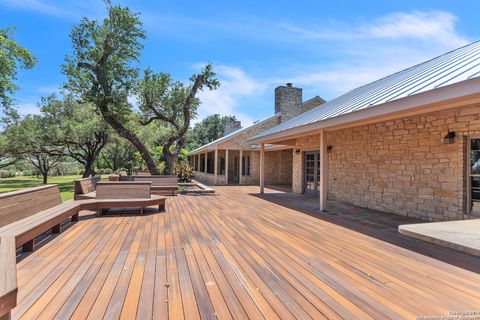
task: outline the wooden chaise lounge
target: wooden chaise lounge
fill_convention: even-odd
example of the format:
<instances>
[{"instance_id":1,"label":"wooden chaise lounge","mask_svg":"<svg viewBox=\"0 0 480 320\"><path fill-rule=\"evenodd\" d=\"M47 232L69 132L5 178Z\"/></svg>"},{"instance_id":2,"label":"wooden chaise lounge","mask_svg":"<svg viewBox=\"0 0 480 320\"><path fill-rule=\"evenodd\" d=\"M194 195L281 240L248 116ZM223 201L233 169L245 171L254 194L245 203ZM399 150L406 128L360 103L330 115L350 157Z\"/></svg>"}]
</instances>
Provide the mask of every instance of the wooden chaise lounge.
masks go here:
<instances>
[{"instance_id":1,"label":"wooden chaise lounge","mask_svg":"<svg viewBox=\"0 0 480 320\"><path fill-rule=\"evenodd\" d=\"M153 194L168 195L175 195L178 191L178 180L177 176L173 175L138 175L136 176L121 176L120 179L122 181L139 181L137 182L146 181L151 181L151 191Z\"/></svg>"},{"instance_id":2,"label":"wooden chaise lounge","mask_svg":"<svg viewBox=\"0 0 480 320\"><path fill-rule=\"evenodd\" d=\"M96 177L85 178L77 180L74 180L74 199L77 200L94 199L96 195L95 190L96 192L96 184L100 181L100 177L98 176L94 176Z\"/></svg>"},{"instance_id":3,"label":"wooden chaise lounge","mask_svg":"<svg viewBox=\"0 0 480 320\"><path fill-rule=\"evenodd\" d=\"M61 224L70 217L72 221L77 221L80 210L101 210L109 208L143 208L149 206L158 205L160 210L165 210L165 197L150 195L150 182L137 182L129 183L118 186L111 182L99 183L97 185L97 197L93 199L62 202L58 185L49 185L12 192L0 194L0 320L9 319L11 310L16 306L17 300L16 260L17 248L23 247L23 251L33 251L35 247L35 239L42 234L50 230L53 234L61 232ZM112 190L117 193L116 198L108 198L109 196L113 197ZM117 198L121 194L124 198Z\"/></svg>"}]
</instances>

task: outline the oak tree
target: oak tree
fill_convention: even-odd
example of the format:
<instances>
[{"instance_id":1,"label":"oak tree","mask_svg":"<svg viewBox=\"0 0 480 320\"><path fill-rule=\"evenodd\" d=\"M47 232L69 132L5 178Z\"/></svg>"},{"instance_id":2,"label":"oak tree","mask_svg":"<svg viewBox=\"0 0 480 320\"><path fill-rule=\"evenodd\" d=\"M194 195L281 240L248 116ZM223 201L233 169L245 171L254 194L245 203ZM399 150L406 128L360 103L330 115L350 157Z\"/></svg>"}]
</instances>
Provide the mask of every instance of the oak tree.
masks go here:
<instances>
[{"instance_id":1,"label":"oak tree","mask_svg":"<svg viewBox=\"0 0 480 320\"><path fill-rule=\"evenodd\" d=\"M206 88L210 90L216 90L220 84L215 77L212 65L208 63L199 74L194 74L190 79L191 83L186 85L179 81L174 81L170 75L164 72L156 73L149 69L145 70L143 79L139 83L136 90L139 102L139 106L143 117L142 124L147 125L154 121L158 121L168 127L168 134L163 145L163 155L166 165L166 174L173 174L174 165L180 152L185 145L187 132L190 126L191 121L196 115L197 108L200 102L197 96L198 92Z\"/></svg>"},{"instance_id":2,"label":"oak tree","mask_svg":"<svg viewBox=\"0 0 480 320\"><path fill-rule=\"evenodd\" d=\"M14 108L13 109L14 101L13 95L18 88L16 82L18 69L31 69L36 63L36 59L30 52L19 44L16 40L12 38L14 34L14 28L10 27L5 28L0 28L0 118L4 125L9 123L12 118L17 118L18 116Z\"/></svg>"},{"instance_id":3,"label":"oak tree","mask_svg":"<svg viewBox=\"0 0 480 320\"><path fill-rule=\"evenodd\" d=\"M64 155L73 159L79 163L84 167L83 174L83 179L94 174L94 164L101 151L107 144L111 135L111 129L103 120L92 105L79 103L71 96L68 96L63 99L58 99L55 95L42 98L41 105L40 103L42 115L47 123L51 137L49 143L57 147Z\"/></svg>"},{"instance_id":4,"label":"oak tree","mask_svg":"<svg viewBox=\"0 0 480 320\"><path fill-rule=\"evenodd\" d=\"M138 69L135 65L139 60L140 52L143 47L141 40L145 38L145 32L138 13L132 12L129 8L111 4L107 1L108 16L100 21L83 18L79 24L73 27L70 35L73 47L73 53L67 57L62 68L67 80L65 87L82 98L84 102L93 104L101 114L103 118L119 135L132 143L139 152L146 164L151 174L159 174L156 164L148 149L132 128L128 119L132 109L128 99L132 94L132 90L138 78Z\"/></svg>"}]
</instances>

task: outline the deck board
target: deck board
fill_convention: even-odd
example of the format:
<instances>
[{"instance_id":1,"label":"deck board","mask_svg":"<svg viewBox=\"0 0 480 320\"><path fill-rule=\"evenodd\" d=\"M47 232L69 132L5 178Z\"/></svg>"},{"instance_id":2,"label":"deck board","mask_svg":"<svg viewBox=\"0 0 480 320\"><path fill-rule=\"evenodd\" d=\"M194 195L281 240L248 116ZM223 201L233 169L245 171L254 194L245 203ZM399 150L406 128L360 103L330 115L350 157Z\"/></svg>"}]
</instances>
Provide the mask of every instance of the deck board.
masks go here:
<instances>
[{"instance_id":1,"label":"deck board","mask_svg":"<svg viewBox=\"0 0 480 320\"><path fill-rule=\"evenodd\" d=\"M18 306L13 310L12 319L167 319L317 319L363 319L414 318L418 315L444 315L451 311L474 311L480 307L480 275L476 273L363 234L252 195L258 187L217 187L217 195L168 197L165 213L155 213L142 216L106 216L101 218L81 220L18 263ZM465 257L465 261L480 263L480 259ZM447 251L442 258L449 258Z\"/></svg>"}]
</instances>

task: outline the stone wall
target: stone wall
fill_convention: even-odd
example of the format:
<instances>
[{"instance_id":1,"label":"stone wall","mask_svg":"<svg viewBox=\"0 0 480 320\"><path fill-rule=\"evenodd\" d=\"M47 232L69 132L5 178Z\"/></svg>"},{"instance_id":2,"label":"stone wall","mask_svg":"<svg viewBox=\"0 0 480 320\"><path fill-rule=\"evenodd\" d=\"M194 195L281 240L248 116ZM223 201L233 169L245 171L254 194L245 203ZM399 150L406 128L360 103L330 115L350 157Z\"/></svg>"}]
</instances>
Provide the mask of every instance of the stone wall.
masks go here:
<instances>
[{"instance_id":1,"label":"stone wall","mask_svg":"<svg viewBox=\"0 0 480 320\"><path fill-rule=\"evenodd\" d=\"M245 129L240 133L219 144L218 147L220 149L227 149L238 150L240 149L247 150L251 149L251 143L247 140L279 124L280 122L280 117L276 116L269 119L250 128Z\"/></svg>"},{"instance_id":2,"label":"stone wall","mask_svg":"<svg viewBox=\"0 0 480 320\"><path fill-rule=\"evenodd\" d=\"M475 105L384 122L328 132L327 137L327 145L332 145L333 149L328 155L328 198L347 202L359 206L432 221L462 219L467 209L466 196L467 167L466 149L467 136L480 136L480 105ZM315 135L298 139L295 148L302 151L293 155L293 188L295 192L303 192L303 150L319 150L319 136ZM443 138L449 130L455 131L457 135L454 144L444 144Z\"/></svg>"},{"instance_id":3,"label":"stone wall","mask_svg":"<svg viewBox=\"0 0 480 320\"><path fill-rule=\"evenodd\" d=\"M265 152L265 184L270 185L292 185L292 159L293 153L291 149L286 150L272 151Z\"/></svg>"},{"instance_id":4,"label":"stone wall","mask_svg":"<svg viewBox=\"0 0 480 320\"><path fill-rule=\"evenodd\" d=\"M205 172L194 171L194 180L196 180L206 185L213 185L215 184L214 180L214 174L205 173Z\"/></svg>"}]
</instances>

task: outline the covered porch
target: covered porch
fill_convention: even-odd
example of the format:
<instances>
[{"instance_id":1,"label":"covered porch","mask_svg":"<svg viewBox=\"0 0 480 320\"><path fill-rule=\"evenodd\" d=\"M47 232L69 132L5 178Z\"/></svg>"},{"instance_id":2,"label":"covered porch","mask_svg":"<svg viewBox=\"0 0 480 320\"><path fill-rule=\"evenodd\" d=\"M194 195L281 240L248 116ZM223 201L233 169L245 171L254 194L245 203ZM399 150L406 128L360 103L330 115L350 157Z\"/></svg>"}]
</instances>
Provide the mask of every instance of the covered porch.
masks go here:
<instances>
[{"instance_id":1,"label":"covered porch","mask_svg":"<svg viewBox=\"0 0 480 320\"><path fill-rule=\"evenodd\" d=\"M258 152L252 150L216 149L197 154L190 155L190 164L194 171L195 179L207 184L212 185L245 184L258 184L258 156Z\"/></svg>"},{"instance_id":2,"label":"covered porch","mask_svg":"<svg viewBox=\"0 0 480 320\"><path fill-rule=\"evenodd\" d=\"M206 184L213 185L259 185L260 157L258 147L247 150L243 149L218 149L210 150L197 154L190 155L190 164L194 171L195 179ZM277 148L273 146L265 151L265 183L274 188L280 188L286 191L292 190L293 166L293 150L290 148Z\"/></svg>"},{"instance_id":3,"label":"covered porch","mask_svg":"<svg viewBox=\"0 0 480 320\"><path fill-rule=\"evenodd\" d=\"M281 191L307 195L310 203L314 201L318 210L327 211L328 179L328 153L332 150L327 144L327 136L326 131L322 131L317 135L311 135L306 143L297 139L284 139L277 141L268 141L268 143L260 143L259 154L260 159L259 178L260 194L264 194L266 185L270 188L272 184L269 179L271 159L269 159L269 150L276 148L282 148L289 147L291 154L291 165L290 169L291 173L290 182L280 188L272 187Z\"/></svg>"}]
</instances>

